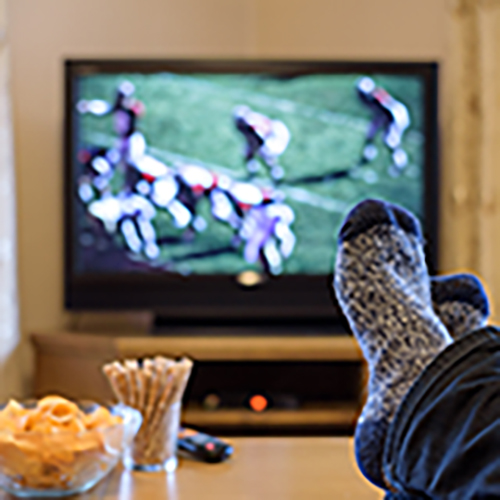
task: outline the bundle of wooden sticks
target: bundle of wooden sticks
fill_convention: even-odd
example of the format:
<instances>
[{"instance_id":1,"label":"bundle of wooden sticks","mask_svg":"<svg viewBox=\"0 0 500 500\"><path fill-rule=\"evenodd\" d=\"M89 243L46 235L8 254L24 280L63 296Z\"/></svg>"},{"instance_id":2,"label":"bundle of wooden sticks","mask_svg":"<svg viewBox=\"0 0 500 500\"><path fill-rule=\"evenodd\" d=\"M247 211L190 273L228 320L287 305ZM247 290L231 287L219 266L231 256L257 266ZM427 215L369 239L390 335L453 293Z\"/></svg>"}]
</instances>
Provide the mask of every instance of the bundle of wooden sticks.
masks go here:
<instances>
[{"instance_id":1,"label":"bundle of wooden sticks","mask_svg":"<svg viewBox=\"0 0 500 500\"><path fill-rule=\"evenodd\" d=\"M120 402L136 409L142 413L143 421L132 447L132 459L136 464L151 465L160 463L174 454L180 415L180 403L188 381L193 364L187 357L177 361L160 356L154 358L146 358L140 363L136 360L126 360L122 363L117 361L104 365L103 371L107 378L115 395Z\"/></svg>"}]
</instances>

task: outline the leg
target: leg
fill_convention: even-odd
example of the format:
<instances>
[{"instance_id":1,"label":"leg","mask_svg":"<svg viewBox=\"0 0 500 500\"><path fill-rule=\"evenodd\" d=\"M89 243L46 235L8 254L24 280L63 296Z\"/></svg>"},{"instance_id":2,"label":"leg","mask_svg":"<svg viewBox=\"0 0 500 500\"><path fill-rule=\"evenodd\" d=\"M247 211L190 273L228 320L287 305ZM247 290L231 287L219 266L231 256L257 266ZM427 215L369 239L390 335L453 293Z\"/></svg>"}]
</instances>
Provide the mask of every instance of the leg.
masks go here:
<instances>
[{"instance_id":1,"label":"leg","mask_svg":"<svg viewBox=\"0 0 500 500\"><path fill-rule=\"evenodd\" d=\"M168 203L166 207L173 218L175 227L180 228L186 228L191 221L192 217L191 213L179 200L175 199Z\"/></svg>"},{"instance_id":2,"label":"leg","mask_svg":"<svg viewBox=\"0 0 500 500\"><path fill-rule=\"evenodd\" d=\"M140 235L143 241L143 246L144 252L149 259L153 260L157 258L160 254L160 250L157 243L156 232L151 220L143 217L138 217L136 221L139 229Z\"/></svg>"},{"instance_id":3,"label":"leg","mask_svg":"<svg viewBox=\"0 0 500 500\"><path fill-rule=\"evenodd\" d=\"M355 435L356 456L360 469L369 480L381 488L385 487L382 469L382 455L387 429L400 403L413 383L424 369L452 340L444 326L433 311L430 298L429 283L421 241L419 222L406 211L406 220L399 225L390 205L380 201L368 200L358 205L348 216L340 232L334 283L337 298L368 363L369 369L368 397L357 425Z\"/></svg>"},{"instance_id":4,"label":"leg","mask_svg":"<svg viewBox=\"0 0 500 500\"><path fill-rule=\"evenodd\" d=\"M407 154L401 146L402 135L404 130L399 129L393 121L387 128L384 138L384 142L391 153L392 163L389 169L389 174L395 177L399 176L402 171L408 164L408 158Z\"/></svg>"},{"instance_id":5,"label":"leg","mask_svg":"<svg viewBox=\"0 0 500 500\"><path fill-rule=\"evenodd\" d=\"M253 179L256 175L258 172L260 168L260 164L258 160L256 158L252 158L246 162L246 166L248 174L248 179Z\"/></svg>"},{"instance_id":6,"label":"leg","mask_svg":"<svg viewBox=\"0 0 500 500\"><path fill-rule=\"evenodd\" d=\"M261 147L259 154L263 161L273 181L277 183L283 179L284 175L284 169L279 165L277 156L272 156L264 152Z\"/></svg>"},{"instance_id":7,"label":"leg","mask_svg":"<svg viewBox=\"0 0 500 500\"><path fill-rule=\"evenodd\" d=\"M138 234L136 226L131 218L126 218L121 222L120 229L122 234L129 249L136 254L140 253L143 247L142 242Z\"/></svg>"},{"instance_id":8,"label":"leg","mask_svg":"<svg viewBox=\"0 0 500 500\"><path fill-rule=\"evenodd\" d=\"M259 137L252 133L252 134L246 136L247 142L245 154L245 161L249 179L254 178L260 168L260 164L257 158L258 152L263 142Z\"/></svg>"},{"instance_id":9,"label":"leg","mask_svg":"<svg viewBox=\"0 0 500 500\"><path fill-rule=\"evenodd\" d=\"M408 163L408 157L405 151L401 148L398 148L391 150L392 163L389 167L388 173L393 177L398 177L401 173Z\"/></svg>"},{"instance_id":10,"label":"leg","mask_svg":"<svg viewBox=\"0 0 500 500\"><path fill-rule=\"evenodd\" d=\"M386 126L387 122L387 117L382 113L376 113L373 119L370 124L366 137L361 159L359 163L360 166L371 162L375 159L378 154L378 150L374 143L375 138L377 134L380 130Z\"/></svg>"},{"instance_id":11,"label":"leg","mask_svg":"<svg viewBox=\"0 0 500 500\"><path fill-rule=\"evenodd\" d=\"M281 255L277 248L275 239L271 237L265 243L260 253L261 260L263 261L263 265L266 270L267 271L274 275L279 275L282 271L282 260Z\"/></svg>"}]
</instances>

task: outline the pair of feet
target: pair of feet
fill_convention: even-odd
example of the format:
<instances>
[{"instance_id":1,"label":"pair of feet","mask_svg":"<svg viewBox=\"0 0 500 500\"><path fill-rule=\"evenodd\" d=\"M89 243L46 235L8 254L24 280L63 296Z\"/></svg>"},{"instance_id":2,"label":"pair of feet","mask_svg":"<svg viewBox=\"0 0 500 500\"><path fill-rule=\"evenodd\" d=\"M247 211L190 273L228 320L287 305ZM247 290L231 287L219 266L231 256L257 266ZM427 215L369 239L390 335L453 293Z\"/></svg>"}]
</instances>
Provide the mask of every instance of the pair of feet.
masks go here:
<instances>
[{"instance_id":1,"label":"pair of feet","mask_svg":"<svg viewBox=\"0 0 500 500\"><path fill-rule=\"evenodd\" d=\"M428 364L444 349L456 339L486 324L489 313L488 299L480 282L474 275L464 274L430 278L426 267L423 246L423 239L419 222L413 215L401 207L377 200L366 200L355 207L346 218L339 234L334 284L337 299L361 348L369 367L368 396L356 426L355 437L355 451L359 468L370 481L381 488L386 488L382 468L383 451L387 431L401 402L410 388Z\"/></svg>"}]
</instances>

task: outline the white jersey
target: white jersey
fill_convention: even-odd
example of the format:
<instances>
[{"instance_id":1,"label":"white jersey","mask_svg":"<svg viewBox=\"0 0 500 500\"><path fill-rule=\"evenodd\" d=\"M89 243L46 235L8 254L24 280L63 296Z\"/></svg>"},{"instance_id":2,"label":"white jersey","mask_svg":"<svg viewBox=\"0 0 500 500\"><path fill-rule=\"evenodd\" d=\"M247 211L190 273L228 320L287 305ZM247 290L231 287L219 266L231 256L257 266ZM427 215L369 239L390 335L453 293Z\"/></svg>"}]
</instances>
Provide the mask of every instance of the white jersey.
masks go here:
<instances>
[{"instance_id":1,"label":"white jersey","mask_svg":"<svg viewBox=\"0 0 500 500\"><path fill-rule=\"evenodd\" d=\"M290 140L290 134L289 130L283 122L276 120L272 120L272 130L270 135L265 140L260 149L261 154L265 157L277 157L284 153Z\"/></svg>"},{"instance_id":2,"label":"white jersey","mask_svg":"<svg viewBox=\"0 0 500 500\"><path fill-rule=\"evenodd\" d=\"M295 246L296 240L295 236L290 228L290 224L294 221L295 217L293 210L287 205L280 203L272 203L251 208L245 217L239 233L241 238L246 241L244 252L244 257L247 262L254 263L258 260L262 253L272 274L279 274L282 269L282 260L290 257Z\"/></svg>"},{"instance_id":3,"label":"white jersey","mask_svg":"<svg viewBox=\"0 0 500 500\"><path fill-rule=\"evenodd\" d=\"M166 176L171 170L167 165L146 153L146 142L143 134L139 132L134 132L128 139L128 160L141 174L145 179L151 182L158 178Z\"/></svg>"},{"instance_id":4,"label":"white jersey","mask_svg":"<svg viewBox=\"0 0 500 500\"><path fill-rule=\"evenodd\" d=\"M264 196L261 190L256 186L250 183L240 182L233 182L231 186L227 189L228 193L232 196L235 201L242 210L247 210L254 206L258 205L264 201Z\"/></svg>"},{"instance_id":5,"label":"white jersey","mask_svg":"<svg viewBox=\"0 0 500 500\"><path fill-rule=\"evenodd\" d=\"M181 165L178 170L178 174L185 184L192 189L195 194L200 194L205 191L212 189L216 185L217 181L216 176L208 170L198 165Z\"/></svg>"},{"instance_id":6,"label":"white jersey","mask_svg":"<svg viewBox=\"0 0 500 500\"><path fill-rule=\"evenodd\" d=\"M250 183L234 181L227 176L223 175L217 179L217 186L211 190L210 195L211 207L212 215L218 220L226 222L236 229L241 226L241 216L237 213L235 205L243 212L250 210L251 208L260 204L264 201L264 194L258 187Z\"/></svg>"},{"instance_id":7,"label":"white jersey","mask_svg":"<svg viewBox=\"0 0 500 500\"><path fill-rule=\"evenodd\" d=\"M394 148L400 144L404 132L410 125L410 118L407 107L405 105L398 101L383 89L379 88L375 88L371 95L380 105L390 113L393 119L386 134L385 141L389 147Z\"/></svg>"},{"instance_id":8,"label":"white jersey","mask_svg":"<svg viewBox=\"0 0 500 500\"><path fill-rule=\"evenodd\" d=\"M281 155L287 148L291 136L289 130L285 124L279 120L274 120L260 113L256 112L245 106L237 108L237 114L239 118L243 119L250 128L262 139L263 143L259 151L265 159L268 157L273 158Z\"/></svg>"}]
</instances>

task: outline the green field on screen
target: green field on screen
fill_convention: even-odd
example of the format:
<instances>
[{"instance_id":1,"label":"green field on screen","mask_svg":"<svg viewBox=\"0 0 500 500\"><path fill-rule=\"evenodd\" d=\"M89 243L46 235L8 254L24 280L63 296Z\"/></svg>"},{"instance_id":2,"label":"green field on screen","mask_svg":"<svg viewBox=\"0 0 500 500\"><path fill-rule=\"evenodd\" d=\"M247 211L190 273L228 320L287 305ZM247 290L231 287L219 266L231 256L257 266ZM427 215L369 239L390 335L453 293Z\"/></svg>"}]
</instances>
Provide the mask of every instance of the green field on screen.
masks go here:
<instances>
[{"instance_id":1,"label":"green field on screen","mask_svg":"<svg viewBox=\"0 0 500 500\"><path fill-rule=\"evenodd\" d=\"M219 173L225 173L236 179L247 179L247 170L243 159L244 139L233 125L232 112L236 106L244 104L256 111L285 123L291 134L291 141L279 161L286 174L279 188L286 196L286 203L296 212L292 229L297 239L293 254L284 263L284 274L327 274L331 272L335 254L336 234L345 215L356 203L366 198L381 198L404 206L421 218L423 206L424 137L422 132L423 82L419 77L372 75L376 83L406 105L410 113L411 123L403 138L402 147L408 154L409 164L397 179L388 174L391 157L380 133L376 140L378 155L373 162L362 168L359 177L291 185L287 181L313 175L321 175L351 167L359 161L372 114L359 100L355 92L355 84L360 75L313 75L287 79L249 75L178 75L162 73L150 75L131 74L86 76L79 79L79 98L113 101L117 86L127 79L135 85L135 97L144 103L146 112L139 120L138 128L145 136L150 154L170 166L180 163L194 163ZM241 252L228 252L201 258L189 256L228 246L234 231L227 225L212 219L208 200L201 200L198 211L208 223L207 229L188 242L162 245L158 263L169 263L173 271L200 274L234 274L250 269L260 270L260 266L246 263ZM111 116L99 117L86 115L79 118L79 146L97 145L110 148L115 138ZM159 210L153 222L159 238L180 236L183 232L173 226L170 214L164 210ZM267 169L262 164L255 181L260 186L272 185ZM115 241L126 248L118 234Z\"/></svg>"}]
</instances>

